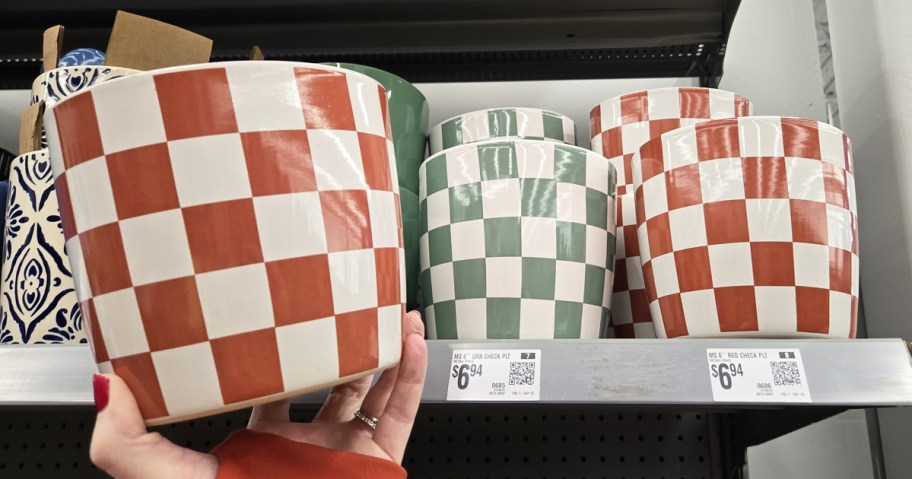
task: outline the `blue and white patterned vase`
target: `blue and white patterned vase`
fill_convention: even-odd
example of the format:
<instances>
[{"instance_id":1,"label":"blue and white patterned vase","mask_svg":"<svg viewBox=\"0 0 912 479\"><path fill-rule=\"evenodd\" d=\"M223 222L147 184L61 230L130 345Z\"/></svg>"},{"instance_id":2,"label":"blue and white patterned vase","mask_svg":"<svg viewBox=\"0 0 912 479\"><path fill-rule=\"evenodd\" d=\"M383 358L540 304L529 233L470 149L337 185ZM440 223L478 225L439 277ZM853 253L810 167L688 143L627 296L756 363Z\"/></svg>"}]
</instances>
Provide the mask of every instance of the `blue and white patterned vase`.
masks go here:
<instances>
[{"instance_id":1,"label":"blue and white patterned vase","mask_svg":"<svg viewBox=\"0 0 912 479\"><path fill-rule=\"evenodd\" d=\"M79 66L97 66L104 65L105 57L105 53L99 50L92 48L79 48L69 52L62 56L58 62L57 67L59 68Z\"/></svg>"},{"instance_id":2,"label":"blue and white patterned vase","mask_svg":"<svg viewBox=\"0 0 912 479\"><path fill-rule=\"evenodd\" d=\"M72 269L64 249L65 243L48 151L45 149L20 155L13 160L10 172L10 188L8 197L2 255L3 263L0 273L0 308L0 344L45 344L86 343L86 333L75 290Z\"/></svg>"},{"instance_id":3,"label":"blue and white patterned vase","mask_svg":"<svg viewBox=\"0 0 912 479\"><path fill-rule=\"evenodd\" d=\"M33 83L32 90L31 105L43 102L48 106L52 106L63 99L88 88L96 84L140 72L133 69L101 65L103 66L82 66L58 68L41 74ZM47 148L47 136L42 127L41 148Z\"/></svg>"}]
</instances>

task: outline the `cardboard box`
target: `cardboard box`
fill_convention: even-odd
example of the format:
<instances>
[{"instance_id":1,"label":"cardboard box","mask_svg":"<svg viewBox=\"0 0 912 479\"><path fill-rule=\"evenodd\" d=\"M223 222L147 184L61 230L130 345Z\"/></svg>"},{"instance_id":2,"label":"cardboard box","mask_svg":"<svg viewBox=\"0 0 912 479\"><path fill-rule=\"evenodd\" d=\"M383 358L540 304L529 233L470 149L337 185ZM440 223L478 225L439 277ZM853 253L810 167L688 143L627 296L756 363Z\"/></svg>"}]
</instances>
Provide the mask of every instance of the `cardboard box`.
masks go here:
<instances>
[{"instance_id":1,"label":"cardboard box","mask_svg":"<svg viewBox=\"0 0 912 479\"><path fill-rule=\"evenodd\" d=\"M60 52L62 48L64 28L61 24L47 29L44 33L43 38L43 61L44 71L49 71L56 68L60 58Z\"/></svg>"},{"instance_id":2,"label":"cardboard box","mask_svg":"<svg viewBox=\"0 0 912 479\"><path fill-rule=\"evenodd\" d=\"M123 11L118 11L107 49L105 65L116 66L141 70L150 70L168 67L209 62L213 44L212 40L197 34L169 24Z\"/></svg>"},{"instance_id":3,"label":"cardboard box","mask_svg":"<svg viewBox=\"0 0 912 479\"><path fill-rule=\"evenodd\" d=\"M41 145L41 140L44 110L46 105L42 102L29 106L26 110L21 113L20 118L19 155L29 152L39 150Z\"/></svg>"},{"instance_id":4,"label":"cardboard box","mask_svg":"<svg viewBox=\"0 0 912 479\"><path fill-rule=\"evenodd\" d=\"M264 60L265 58L263 53L259 46L253 46L252 48L249 56L249 60Z\"/></svg>"}]
</instances>

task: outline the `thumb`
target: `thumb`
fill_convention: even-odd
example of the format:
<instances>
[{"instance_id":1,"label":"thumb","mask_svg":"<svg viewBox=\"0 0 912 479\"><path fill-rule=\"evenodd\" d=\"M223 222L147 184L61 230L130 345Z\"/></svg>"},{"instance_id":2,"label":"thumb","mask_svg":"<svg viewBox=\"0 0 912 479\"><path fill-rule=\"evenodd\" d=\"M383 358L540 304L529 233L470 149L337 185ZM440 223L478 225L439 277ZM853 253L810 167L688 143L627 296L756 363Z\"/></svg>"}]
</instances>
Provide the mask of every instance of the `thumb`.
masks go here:
<instances>
[{"instance_id":1,"label":"thumb","mask_svg":"<svg viewBox=\"0 0 912 479\"><path fill-rule=\"evenodd\" d=\"M135 398L124 381L114 374L96 374L93 379L96 405L99 410L94 428L90 451L90 456L93 463L116 479L136 479L170 477L198 479L215 479L218 466L217 459L213 456L176 446L158 433L148 433Z\"/></svg>"}]
</instances>

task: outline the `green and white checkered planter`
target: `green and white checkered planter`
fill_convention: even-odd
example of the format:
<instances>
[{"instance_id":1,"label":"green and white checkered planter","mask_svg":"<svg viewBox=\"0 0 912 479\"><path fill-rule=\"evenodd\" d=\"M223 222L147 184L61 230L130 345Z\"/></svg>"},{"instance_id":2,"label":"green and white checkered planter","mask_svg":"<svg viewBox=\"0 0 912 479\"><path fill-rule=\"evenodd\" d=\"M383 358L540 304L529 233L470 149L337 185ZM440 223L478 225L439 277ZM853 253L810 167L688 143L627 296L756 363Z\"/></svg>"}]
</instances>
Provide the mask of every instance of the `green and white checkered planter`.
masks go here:
<instances>
[{"instance_id":1,"label":"green and white checkered planter","mask_svg":"<svg viewBox=\"0 0 912 479\"><path fill-rule=\"evenodd\" d=\"M429 152L433 155L451 147L496 139L529 139L551 141L572 145L576 145L575 124L569 117L555 112L532 108L494 108L466 113L449 119L437 125L429 132Z\"/></svg>"},{"instance_id":2,"label":"green and white checkered planter","mask_svg":"<svg viewBox=\"0 0 912 479\"><path fill-rule=\"evenodd\" d=\"M420 251L421 286L429 337L433 339L499 339L598 338L607 328L614 274L615 234L615 169L604 157L582 148L551 142L528 140L498 140L451 148L426 160L419 169Z\"/></svg>"}]
</instances>

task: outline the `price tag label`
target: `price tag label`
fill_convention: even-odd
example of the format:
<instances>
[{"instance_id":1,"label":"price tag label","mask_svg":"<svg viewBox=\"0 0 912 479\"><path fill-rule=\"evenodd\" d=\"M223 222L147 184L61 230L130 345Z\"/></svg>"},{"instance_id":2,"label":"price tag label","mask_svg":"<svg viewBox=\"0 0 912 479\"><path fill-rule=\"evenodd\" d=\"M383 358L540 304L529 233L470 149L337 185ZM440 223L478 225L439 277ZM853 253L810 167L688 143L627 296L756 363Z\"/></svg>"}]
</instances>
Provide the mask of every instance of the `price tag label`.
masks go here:
<instances>
[{"instance_id":1,"label":"price tag label","mask_svg":"<svg viewBox=\"0 0 912 479\"><path fill-rule=\"evenodd\" d=\"M449 373L447 400L452 401L536 401L540 399L541 357L541 350L525 350L515 349L511 350L454 350Z\"/></svg>"},{"instance_id":2,"label":"price tag label","mask_svg":"<svg viewBox=\"0 0 912 479\"><path fill-rule=\"evenodd\" d=\"M707 349L709 374L714 400L724 402L812 402L799 349Z\"/></svg>"}]
</instances>

